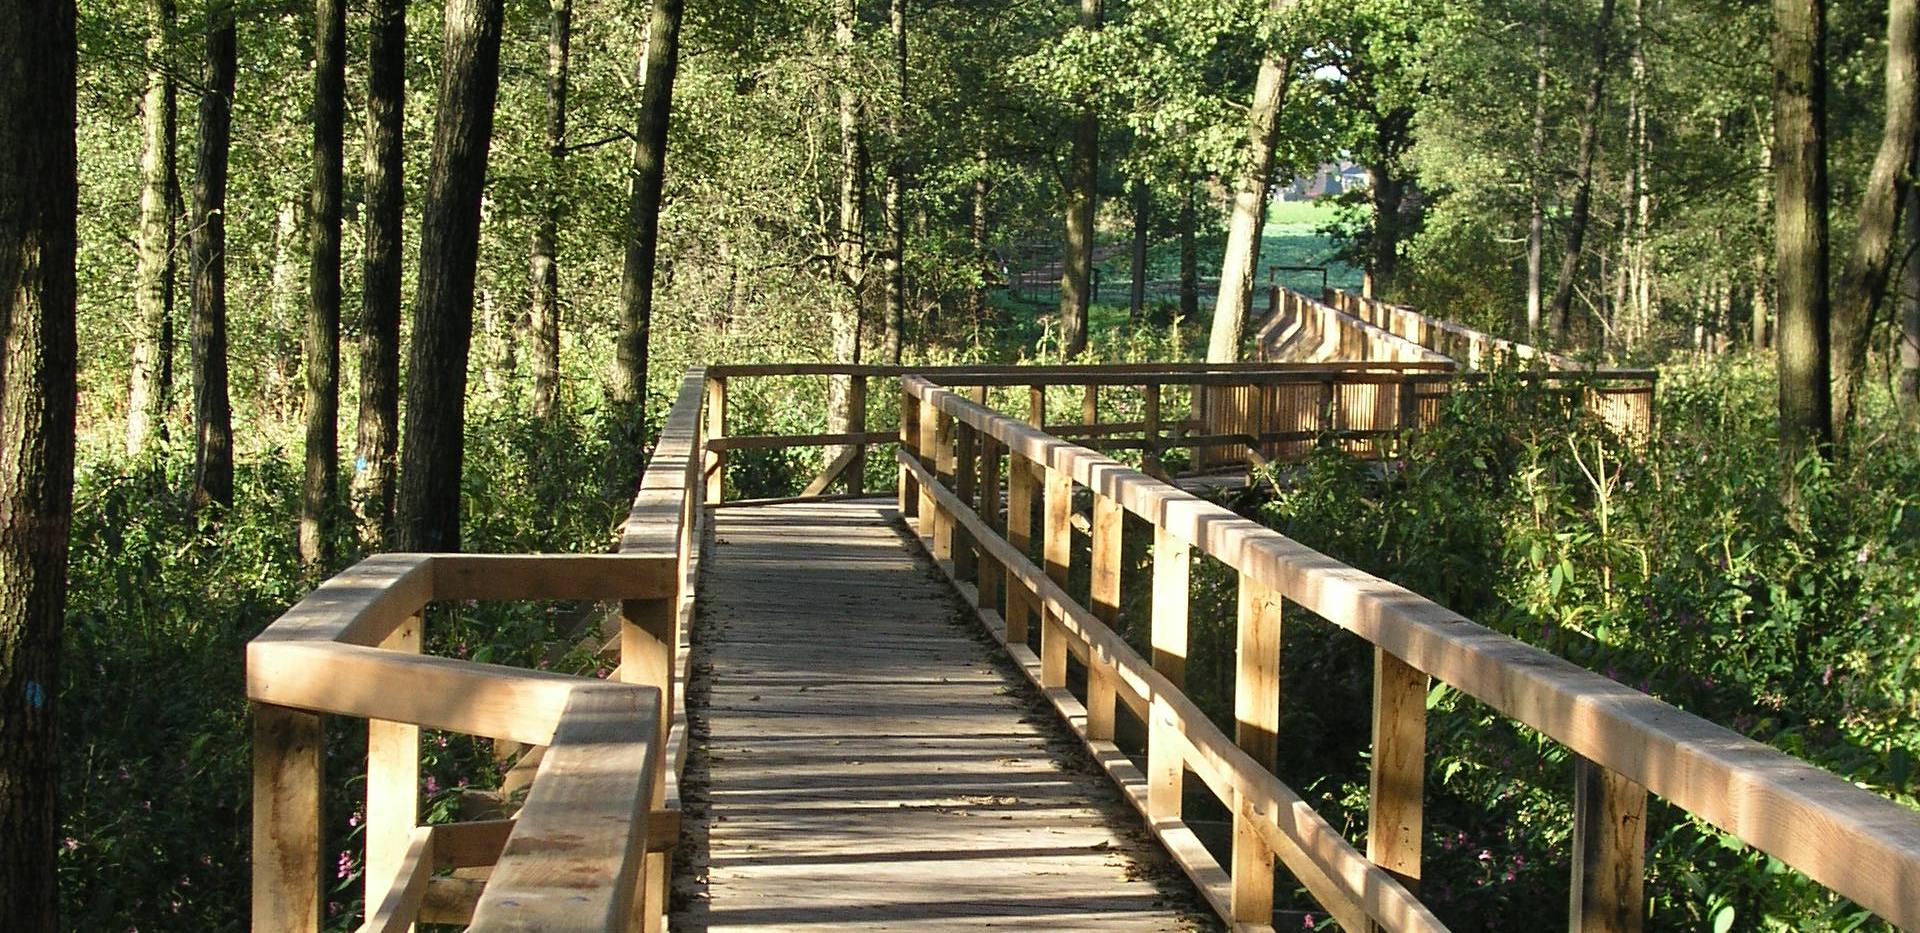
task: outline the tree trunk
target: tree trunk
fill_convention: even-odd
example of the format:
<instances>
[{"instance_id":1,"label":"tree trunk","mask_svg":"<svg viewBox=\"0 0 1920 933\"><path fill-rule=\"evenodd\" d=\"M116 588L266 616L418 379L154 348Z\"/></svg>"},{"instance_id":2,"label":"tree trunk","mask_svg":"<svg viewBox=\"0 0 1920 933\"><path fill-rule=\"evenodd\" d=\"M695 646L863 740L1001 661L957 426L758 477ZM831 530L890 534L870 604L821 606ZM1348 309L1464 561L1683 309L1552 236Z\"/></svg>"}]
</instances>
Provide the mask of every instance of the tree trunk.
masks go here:
<instances>
[{"instance_id":1,"label":"tree trunk","mask_svg":"<svg viewBox=\"0 0 1920 933\"><path fill-rule=\"evenodd\" d=\"M1828 274L1829 259L1824 0L1773 0L1775 27L1773 35L1775 226L1779 400L1783 451L1791 463L1811 450L1825 456L1832 442Z\"/></svg>"},{"instance_id":2,"label":"tree trunk","mask_svg":"<svg viewBox=\"0 0 1920 933\"><path fill-rule=\"evenodd\" d=\"M984 144L975 151L976 166L972 196L972 213L969 234L971 255L980 268L980 283L973 289L971 297L973 320L978 321L985 317L987 306L988 278L994 271L992 259L988 252L989 200L991 189L989 153Z\"/></svg>"},{"instance_id":3,"label":"tree trunk","mask_svg":"<svg viewBox=\"0 0 1920 933\"><path fill-rule=\"evenodd\" d=\"M233 431L229 393L226 309L226 201L232 104L237 69L235 25L230 4L217 0L209 11L194 183L190 246L190 304L196 456L192 505L196 512L210 504L219 512L232 504L234 479Z\"/></svg>"},{"instance_id":4,"label":"tree trunk","mask_svg":"<svg viewBox=\"0 0 1920 933\"><path fill-rule=\"evenodd\" d=\"M1179 223L1179 315L1184 322L1192 322L1197 318L1199 310L1197 259L1197 220L1192 178L1183 175Z\"/></svg>"},{"instance_id":5,"label":"tree trunk","mask_svg":"<svg viewBox=\"0 0 1920 933\"><path fill-rule=\"evenodd\" d=\"M1150 245L1152 196L1151 188L1144 182L1136 181L1133 186L1133 231L1130 267L1129 320L1137 323L1143 319L1146 305L1147 275L1147 253Z\"/></svg>"},{"instance_id":6,"label":"tree trunk","mask_svg":"<svg viewBox=\"0 0 1920 933\"><path fill-rule=\"evenodd\" d=\"M831 351L834 362L859 364L861 347L861 298L867 265L866 247L864 239L865 157L861 123L863 108L855 83L853 57L856 51L858 18L856 0L835 0L833 7L835 55L835 73L841 153L840 192L835 248L836 285L830 311ZM850 377L834 376L828 383L828 432L847 432L852 424L852 390ZM828 447L826 455L830 461L841 454L844 447Z\"/></svg>"},{"instance_id":7,"label":"tree trunk","mask_svg":"<svg viewBox=\"0 0 1920 933\"><path fill-rule=\"evenodd\" d=\"M480 214L497 87L502 0L447 0L441 77L423 215L420 269L409 363L404 438L397 499L399 549L409 551L459 551L465 394L471 335Z\"/></svg>"},{"instance_id":8,"label":"tree trunk","mask_svg":"<svg viewBox=\"0 0 1920 933\"><path fill-rule=\"evenodd\" d=\"M883 350L887 363L897 365L901 361L905 295L903 202L905 178L906 147L904 111L908 100L908 52L906 28L906 0L889 0L890 36L892 41L897 99L889 114L890 150L883 208L888 243L884 257L885 297L884 321L885 335Z\"/></svg>"},{"instance_id":9,"label":"tree trunk","mask_svg":"<svg viewBox=\"0 0 1920 933\"><path fill-rule=\"evenodd\" d=\"M1888 53L1885 77L1886 112L1882 139L1859 208L1855 246L1843 268L1832 313L1833 426L1837 441L1844 442L1854 419L1876 316L1893 267L1896 228L1910 182L1907 172L1914 161L1916 110L1920 110L1920 0L1891 0L1888 10Z\"/></svg>"},{"instance_id":10,"label":"tree trunk","mask_svg":"<svg viewBox=\"0 0 1920 933\"><path fill-rule=\"evenodd\" d=\"M1527 274L1526 290L1527 316L1526 326L1529 340L1537 340L1543 318L1545 178L1548 72L1547 44L1548 28L1543 7L1535 36L1535 72L1531 135L1529 149L1529 223L1526 244Z\"/></svg>"},{"instance_id":11,"label":"tree trunk","mask_svg":"<svg viewBox=\"0 0 1920 933\"><path fill-rule=\"evenodd\" d=\"M1920 186L1908 184L1903 221L1904 261L1902 265L1899 299L1899 376L1896 391L1896 399L1903 421L1909 428L1920 423ZM1912 171L1920 171L1920 152L1916 152Z\"/></svg>"},{"instance_id":12,"label":"tree trunk","mask_svg":"<svg viewBox=\"0 0 1920 933\"><path fill-rule=\"evenodd\" d=\"M362 331L360 351L360 387L353 494L362 540L390 543L394 529L394 495L399 422L398 408L404 200L404 122L406 26L406 0L374 0L371 11L368 80Z\"/></svg>"},{"instance_id":13,"label":"tree trunk","mask_svg":"<svg viewBox=\"0 0 1920 933\"><path fill-rule=\"evenodd\" d=\"M683 0L653 0L634 150L621 294L622 328L617 349L617 374L613 390L619 435L613 448L613 475L637 480L645 465L639 461L644 432L649 340L660 210Z\"/></svg>"},{"instance_id":14,"label":"tree trunk","mask_svg":"<svg viewBox=\"0 0 1920 933\"><path fill-rule=\"evenodd\" d=\"M1575 190L1570 212L1567 242L1551 306L1553 334L1556 341L1564 340L1569 329L1574 286L1580 266L1590 211L1593 173L1598 147L1598 136L1608 63L1610 30L1615 0L1601 0L1599 18L1594 33L1592 69L1582 114L1575 169Z\"/></svg>"},{"instance_id":15,"label":"tree trunk","mask_svg":"<svg viewBox=\"0 0 1920 933\"><path fill-rule=\"evenodd\" d=\"M311 251L309 278L310 303L305 351L306 375L305 474L298 546L303 565L312 570L326 570L334 558L334 518L337 510L339 342L341 291L341 235L345 61L345 0L315 0L315 95L311 110L314 135L312 188L310 201Z\"/></svg>"},{"instance_id":16,"label":"tree trunk","mask_svg":"<svg viewBox=\"0 0 1920 933\"><path fill-rule=\"evenodd\" d=\"M1062 353L1067 359L1080 355L1087 347L1098 176L1099 142L1099 119L1091 102L1083 102L1075 124L1067 183L1066 230L1059 307ZM1079 0L1079 29L1095 32L1101 28L1104 0Z\"/></svg>"},{"instance_id":17,"label":"tree trunk","mask_svg":"<svg viewBox=\"0 0 1920 933\"><path fill-rule=\"evenodd\" d=\"M141 108L143 147L140 162L141 184L134 295L136 334L131 357L129 399L125 437L128 454L142 454L150 441L166 439L164 419L167 407L172 299L171 250L174 234L173 110L177 106L170 37L175 13L174 0L147 0L146 83Z\"/></svg>"},{"instance_id":18,"label":"tree trunk","mask_svg":"<svg viewBox=\"0 0 1920 933\"><path fill-rule=\"evenodd\" d=\"M1239 356L1241 338L1257 279L1257 260L1273 166L1279 115L1289 82L1292 63L1277 50L1268 50L1263 56L1249 113L1248 148L1238 177L1206 359L1210 362L1235 362ZM1274 0L1270 9L1276 13L1286 5L1284 0Z\"/></svg>"},{"instance_id":19,"label":"tree trunk","mask_svg":"<svg viewBox=\"0 0 1920 933\"><path fill-rule=\"evenodd\" d=\"M0 929L21 933L53 933L60 928L57 874L60 668L75 441L76 345L75 263L77 202L75 9L72 0L14 0L0 17L0 55L9 79L0 82Z\"/></svg>"},{"instance_id":20,"label":"tree trunk","mask_svg":"<svg viewBox=\"0 0 1920 933\"><path fill-rule=\"evenodd\" d=\"M547 189L544 193L543 213L533 238L530 261L532 285L530 324L532 341L533 413L544 419L553 414L560 378L560 308L558 292L557 241L565 173L567 104L571 8L571 0L549 0L550 10L547 49Z\"/></svg>"}]
</instances>

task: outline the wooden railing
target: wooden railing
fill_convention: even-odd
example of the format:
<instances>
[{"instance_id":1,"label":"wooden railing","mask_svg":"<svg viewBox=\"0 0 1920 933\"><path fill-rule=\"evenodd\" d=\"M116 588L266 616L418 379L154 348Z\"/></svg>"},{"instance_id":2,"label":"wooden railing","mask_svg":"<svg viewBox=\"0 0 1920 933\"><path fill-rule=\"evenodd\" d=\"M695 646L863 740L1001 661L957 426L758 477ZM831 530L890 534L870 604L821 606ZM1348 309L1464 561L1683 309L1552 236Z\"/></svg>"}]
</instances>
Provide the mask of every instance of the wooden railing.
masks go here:
<instances>
[{"instance_id":1,"label":"wooden railing","mask_svg":"<svg viewBox=\"0 0 1920 933\"><path fill-rule=\"evenodd\" d=\"M1434 678L1556 741L1576 755L1570 928L1594 931L1638 930L1642 919L1646 808L1650 791L1900 926L1920 929L1920 816L1827 772L1477 624L1400 587L1340 563L1244 518L1088 449L981 406L925 377L904 379L899 508L990 630L1066 719L1220 915L1242 930L1271 925L1276 858L1345 929L1436 930L1442 925L1413 892L1422 874L1427 693ZM1374 645L1373 738L1364 854L1273 774L1282 690L1279 661L1283 601L1291 601ZM1239 578L1233 738L1229 739L1185 694L1190 566L1195 548L1227 565ZM1153 527L1150 662L1114 631L1123 575L1122 518L1129 511ZM1190 769L1233 816L1231 855L1224 864L1207 850L1183 817L1183 774ZM1076 489L1091 494L1091 573L1085 601L1067 591ZM1116 715L1122 705L1145 725L1144 771L1116 743ZM1068 689L1070 655L1085 664L1084 701Z\"/></svg>"},{"instance_id":2,"label":"wooden railing","mask_svg":"<svg viewBox=\"0 0 1920 933\"><path fill-rule=\"evenodd\" d=\"M682 693L700 539L699 456L704 373L694 369L685 379L628 516L618 553L607 555L382 554L362 561L321 585L247 645L247 688L254 721L253 930L309 932L322 928L324 716L367 719L364 931L403 931L418 923L471 924L472 930L657 930L663 927L669 850L678 838L678 781L686 746ZM618 666L612 681L422 656L424 608L433 601L619 600ZM527 797L515 818L419 826L420 733L424 727L526 744L538 762ZM436 871L491 866L482 884Z\"/></svg>"},{"instance_id":3,"label":"wooden railing","mask_svg":"<svg viewBox=\"0 0 1920 933\"><path fill-rule=\"evenodd\" d=\"M1310 362L1347 361L1425 363L1448 369L1459 369L1458 361L1337 308L1296 291L1275 285L1270 287L1270 311L1255 333L1255 354L1260 360Z\"/></svg>"},{"instance_id":4,"label":"wooden railing","mask_svg":"<svg viewBox=\"0 0 1920 933\"><path fill-rule=\"evenodd\" d=\"M1518 360L1523 364L1539 361L1555 371L1591 368L1571 357L1501 338L1452 322L1429 317L1405 305L1396 305L1336 288L1326 288L1325 303L1344 313L1425 348L1445 355L1472 369L1488 368L1508 359Z\"/></svg>"}]
</instances>

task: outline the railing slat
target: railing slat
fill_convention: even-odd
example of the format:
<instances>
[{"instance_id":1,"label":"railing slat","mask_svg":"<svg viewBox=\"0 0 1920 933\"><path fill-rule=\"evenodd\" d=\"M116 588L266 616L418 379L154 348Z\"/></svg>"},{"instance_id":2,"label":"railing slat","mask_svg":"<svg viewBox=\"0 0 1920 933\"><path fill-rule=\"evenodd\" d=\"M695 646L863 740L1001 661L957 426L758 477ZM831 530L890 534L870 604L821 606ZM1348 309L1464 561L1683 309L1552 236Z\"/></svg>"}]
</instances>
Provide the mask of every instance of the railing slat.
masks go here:
<instances>
[{"instance_id":1,"label":"railing slat","mask_svg":"<svg viewBox=\"0 0 1920 933\"><path fill-rule=\"evenodd\" d=\"M325 729L320 714L255 701L252 705L253 729L252 847L254 866L252 881L252 929L280 933L318 933L321 927L322 890L320 885L321 807Z\"/></svg>"},{"instance_id":2,"label":"railing slat","mask_svg":"<svg viewBox=\"0 0 1920 933\"><path fill-rule=\"evenodd\" d=\"M385 886L401 875L401 865L408 857L419 816L419 785L420 731L417 725L370 718L368 725L366 791L364 880L366 884L364 903L370 907L383 903L387 890ZM422 647L424 622L421 615L415 615L389 634L379 647L385 650L418 654Z\"/></svg>"},{"instance_id":3,"label":"railing slat","mask_svg":"<svg viewBox=\"0 0 1920 933\"><path fill-rule=\"evenodd\" d=\"M1642 929L1645 906L1643 892L1647 789L1619 774L1576 755L1570 929L1583 933L1638 933Z\"/></svg>"},{"instance_id":4,"label":"railing slat","mask_svg":"<svg viewBox=\"0 0 1920 933\"><path fill-rule=\"evenodd\" d=\"M1416 890L1421 874L1425 765L1426 705L1429 677L1383 650L1375 648L1372 747L1370 766L1367 853L1370 860L1396 875L1411 890Z\"/></svg>"}]
</instances>

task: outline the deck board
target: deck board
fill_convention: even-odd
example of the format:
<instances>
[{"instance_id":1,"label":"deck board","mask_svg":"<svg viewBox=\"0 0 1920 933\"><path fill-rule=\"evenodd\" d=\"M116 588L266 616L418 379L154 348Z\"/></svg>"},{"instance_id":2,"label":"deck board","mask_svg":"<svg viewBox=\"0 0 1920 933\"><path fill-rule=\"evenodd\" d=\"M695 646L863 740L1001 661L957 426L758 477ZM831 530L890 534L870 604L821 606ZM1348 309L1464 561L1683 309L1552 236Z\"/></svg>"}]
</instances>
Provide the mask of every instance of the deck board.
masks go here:
<instances>
[{"instance_id":1,"label":"deck board","mask_svg":"<svg viewBox=\"0 0 1920 933\"><path fill-rule=\"evenodd\" d=\"M1191 888L1150 841L1112 785L1079 758L1062 730L963 618L954 594L905 538L889 504L836 501L717 510L709 560L703 564L691 713L696 744L689 765L687 831L677 868L674 929L715 931L928 929L1171 930L1215 928Z\"/></svg>"}]
</instances>

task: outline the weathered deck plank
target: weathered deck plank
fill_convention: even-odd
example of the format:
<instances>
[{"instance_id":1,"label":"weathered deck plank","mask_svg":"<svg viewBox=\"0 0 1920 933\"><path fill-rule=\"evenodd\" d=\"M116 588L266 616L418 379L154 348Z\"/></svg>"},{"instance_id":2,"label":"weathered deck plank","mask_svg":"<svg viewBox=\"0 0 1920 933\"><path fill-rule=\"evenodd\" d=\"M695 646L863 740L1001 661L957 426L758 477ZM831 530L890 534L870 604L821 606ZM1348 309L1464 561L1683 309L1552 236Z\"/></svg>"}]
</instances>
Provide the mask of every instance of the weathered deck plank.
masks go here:
<instances>
[{"instance_id":1,"label":"weathered deck plank","mask_svg":"<svg viewBox=\"0 0 1920 933\"><path fill-rule=\"evenodd\" d=\"M1070 763L1058 730L961 619L953 593L906 542L883 502L772 505L715 511L713 552L703 571L692 712L697 747L690 765L686 841L678 869L675 929L712 931L928 929L1171 930L1213 926L1189 887L1147 841L1109 783L1083 765Z\"/></svg>"}]
</instances>

